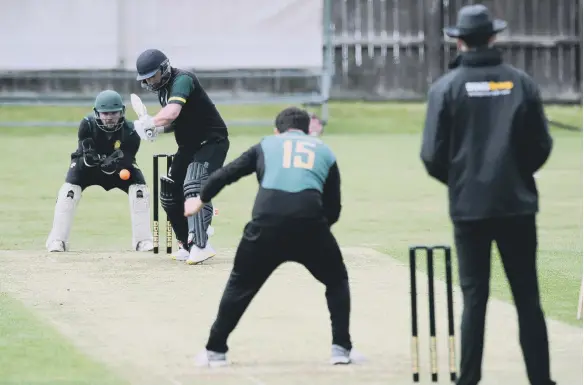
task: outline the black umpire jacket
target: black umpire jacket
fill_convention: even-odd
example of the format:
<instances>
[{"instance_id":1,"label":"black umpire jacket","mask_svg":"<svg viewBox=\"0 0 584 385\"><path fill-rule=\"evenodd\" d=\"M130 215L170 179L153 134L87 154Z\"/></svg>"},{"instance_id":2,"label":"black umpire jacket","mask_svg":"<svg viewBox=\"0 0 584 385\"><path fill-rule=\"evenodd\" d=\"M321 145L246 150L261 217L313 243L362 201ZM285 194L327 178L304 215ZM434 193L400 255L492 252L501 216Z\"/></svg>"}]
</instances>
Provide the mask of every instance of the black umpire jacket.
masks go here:
<instances>
[{"instance_id":1,"label":"black umpire jacket","mask_svg":"<svg viewBox=\"0 0 584 385\"><path fill-rule=\"evenodd\" d=\"M451 220L477 220L507 216L535 214L539 210L537 190L533 174L545 163L552 149L552 143L538 87L528 75L510 65L504 64L500 53L494 49L484 49L461 53L453 63L452 70L444 75L431 86L428 95L428 104L421 151L421 158L429 175L448 186Z\"/></svg>"}]
</instances>

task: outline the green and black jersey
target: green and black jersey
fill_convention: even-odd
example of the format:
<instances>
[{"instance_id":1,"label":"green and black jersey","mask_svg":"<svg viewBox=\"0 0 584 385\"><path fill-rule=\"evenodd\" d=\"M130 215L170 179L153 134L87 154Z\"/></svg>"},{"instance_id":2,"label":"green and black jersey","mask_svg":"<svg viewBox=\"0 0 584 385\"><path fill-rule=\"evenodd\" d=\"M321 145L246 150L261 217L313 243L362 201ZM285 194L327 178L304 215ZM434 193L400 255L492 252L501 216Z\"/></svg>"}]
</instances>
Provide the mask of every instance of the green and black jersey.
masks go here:
<instances>
[{"instance_id":1,"label":"green and black jersey","mask_svg":"<svg viewBox=\"0 0 584 385\"><path fill-rule=\"evenodd\" d=\"M124 156L120 163L123 167L128 167L136 163L136 156L139 149L141 141L139 136L134 130L134 126L132 122L125 120L123 126L118 130L114 132L105 132L97 126L96 120L93 114L88 114L80 123L78 131L78 147L75 152L71 154L71 159L74 160L83 156L82 142L87 139L93 139L94 149L98 155L105 157L110 156L114 151L119 150L123 151Z\"/></svg>"},{"instance_id":2,"label":"green and black jersey","mask_svg":"<svg viewBox=\"0 0 584 385\"><path fill-rule=\"evenodd\" d=\"M179 69L171 68L171 77L167 85L157 92L161 107L173 103L183 106L178 118L173 122L171 127L174 132L177 143L180 149L196 151L204 141L216 140L228 137L227 127L218 110L201 85L195 74Z\"/></svg>"}]
</instances>

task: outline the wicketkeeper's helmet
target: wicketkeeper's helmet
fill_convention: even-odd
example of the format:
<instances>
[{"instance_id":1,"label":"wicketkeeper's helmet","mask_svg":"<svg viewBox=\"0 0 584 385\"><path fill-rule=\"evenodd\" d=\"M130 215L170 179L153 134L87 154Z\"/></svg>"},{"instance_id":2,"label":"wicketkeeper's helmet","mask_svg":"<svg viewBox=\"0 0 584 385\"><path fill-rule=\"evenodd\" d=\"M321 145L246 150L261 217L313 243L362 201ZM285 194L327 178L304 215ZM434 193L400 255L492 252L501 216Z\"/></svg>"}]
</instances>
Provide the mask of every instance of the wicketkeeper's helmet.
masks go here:
<instances>
[{"instance_id":1,"label":"wicketkeeper's helmet","mask_svg":"<svg viewBox=\"0 0 584 385\"><path fill-rule=\"evenodd\" d=\"M98 127L107 132L115 132L121 128L125 119L125 107L121 96L118 92L111 90L105 90L98 94L95 100L94 107L94 114ZM117 122L111 123L106 123L101 120L100 113L105 113L106 112L120 112L121 114Z\"/></svg>"}]
</instances>

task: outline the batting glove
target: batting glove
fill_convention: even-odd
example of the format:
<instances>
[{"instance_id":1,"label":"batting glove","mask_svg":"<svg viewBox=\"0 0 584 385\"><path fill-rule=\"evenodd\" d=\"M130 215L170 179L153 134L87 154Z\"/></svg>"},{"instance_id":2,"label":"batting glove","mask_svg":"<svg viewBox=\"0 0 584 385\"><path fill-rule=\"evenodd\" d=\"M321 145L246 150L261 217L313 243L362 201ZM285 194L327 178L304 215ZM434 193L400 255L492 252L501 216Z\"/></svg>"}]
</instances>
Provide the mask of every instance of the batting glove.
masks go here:
<instances>
[{"instance_id":1,"label":"batting glove","mask_svg":"<svg viewBox=\"0 0 584 385\"><path fill-rule=\"evenodd\" d=\"M158 133L155 126L152 116L145 115L141 119L134 121L134 129L138 134L142 140L154 141Z\"/></svg>"}]
</instances>

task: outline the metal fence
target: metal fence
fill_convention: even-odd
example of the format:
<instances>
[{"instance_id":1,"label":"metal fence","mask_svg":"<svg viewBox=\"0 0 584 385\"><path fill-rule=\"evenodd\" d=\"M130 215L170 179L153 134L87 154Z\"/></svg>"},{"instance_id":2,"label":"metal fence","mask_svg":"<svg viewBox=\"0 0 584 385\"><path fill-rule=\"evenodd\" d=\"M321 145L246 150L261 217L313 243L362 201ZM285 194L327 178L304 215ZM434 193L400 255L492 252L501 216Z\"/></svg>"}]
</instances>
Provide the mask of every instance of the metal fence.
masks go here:
<instances>
[{"instance_id":1,"label":"metal fence","mask_svg":"<svg viewBox=\"0 0 584 385\"><path fill-rule=\"evenodd\" d=\"M579 102L582 94L582 0L495 0L475 1L453 0L334 0L332 12L335 71L331 94L335 98L396 99L423 99L430 83L447 70L447 65L456 53L455 43L444 38L442 27L456 24L456 13L464 4L483 3L489 8L494 16L508 21L509 28L498 36L498 46L503 50L506 61L524 70L536 79L546 100L556 102Z\"/></svg>"},{"instance_id":2,"label":"metal fence","mask_svg":"<svg viewBox=\"0 0 584 385\"><path fill-rule=\"evenodd\" d=\"M441 29L445 26L455 24L457 12L463 4L483 3L489 7L494 16L507 20L510 26L498 39L506 61L522 69L535 78L541 88L544 99L549 102L580 102L582 94L582 0L331 0L330 12L325 10L324 25L324 45L325 65L331 63L331 67L315 73L299 70L283 71L200 73L204 87L221 102L251 103L265 99L272 95L284 96L305 93L319 99L324 95L333 99L406 100L424 100L429 84L446 71L448 61L455 55L455 43L445 39ZM73 100L88 102L100 90L107 86L126 94L140 90L133 73L109 70L94 72L0 73L0 99L23 102L30 99L46 101Z\"/></svg>"}]
</instances>

